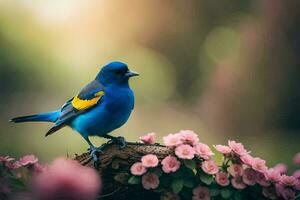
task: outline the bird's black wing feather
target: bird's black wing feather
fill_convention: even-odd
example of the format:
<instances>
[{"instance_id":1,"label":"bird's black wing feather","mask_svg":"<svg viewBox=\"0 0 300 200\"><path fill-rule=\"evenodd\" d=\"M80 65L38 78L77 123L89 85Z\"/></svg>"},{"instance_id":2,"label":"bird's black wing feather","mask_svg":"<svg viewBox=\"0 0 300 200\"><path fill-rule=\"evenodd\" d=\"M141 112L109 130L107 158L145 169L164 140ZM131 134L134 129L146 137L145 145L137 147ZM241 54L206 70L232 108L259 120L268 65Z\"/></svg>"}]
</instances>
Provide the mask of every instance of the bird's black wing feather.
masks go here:
<instances>
[{"instance_id":1,"label":"bird's black wing feather","mask_svg":"<svg viewBox=\"0 0 300 200\"><path fill-rule=\"evenodd\" d=\"M62 106L61 110L61 114L55 124L46 134L46 136L47 136L55 132L63 127L68 124L69 121L73 119L81 113L86 111L90 108L99 103L99 101L104 94L104 87L99 81L95 80L94 80L84 87L77 96L74 97L69 100Z\"/></svg>"}]
</instances>

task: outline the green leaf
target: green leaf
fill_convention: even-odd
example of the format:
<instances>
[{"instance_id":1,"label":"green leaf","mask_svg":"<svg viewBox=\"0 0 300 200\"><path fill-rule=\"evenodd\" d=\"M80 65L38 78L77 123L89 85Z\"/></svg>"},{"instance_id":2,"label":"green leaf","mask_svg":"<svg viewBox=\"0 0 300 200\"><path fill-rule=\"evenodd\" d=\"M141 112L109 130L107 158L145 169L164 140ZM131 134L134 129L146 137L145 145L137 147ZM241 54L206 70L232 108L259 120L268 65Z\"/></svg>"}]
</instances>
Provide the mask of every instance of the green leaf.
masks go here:
<instances>
[{"instance_id":1,"label":"green leaf","mask_svg":"<svg viewBox=\"0 0 300 200\"><path fill-rule=\"evenodd\" d=\"M11 185L14 187L12 188L21 189L26 187L25 183L21 180L17 178L12 178L11 180L10 178Z\"/></svg>"},{"instance_id":2,"label":"green leaf","mask_svg":"<svg viewBox=\"0 0 300 200\"><path fill-rule=\"evenodd\" d=\"M194 186L193 179L185 178L183 181L183 185L188 188L193 188Z\"/></svg>"},{"instance_id":3,"label":"green leaf","mask_svg":"<svg viewBox=\"0 0 300 200\"><path fill-rule=\"evenodd\" d=\"M186 160L188 159L184 160L184 165L188 168L192 170L194 170L196 168L196 164L194 160Z\"/></svg>"},{"instance_id":4,"label":"green leaf","mask_svg":"<svg viewBox=\"0 0 300 200\"><path fill-rule=\"evenodd\" d=\"M192 199L193 193L192 192L192 188L188 188L184 187L180 193L180 195L182 198L181 199L189 200Z\"/></svg>"},{"instance_id":5,"label":"green leaf","mask_svg":"<svg viewBox=\"0 0 300 200\"><path fill-rule=\"evenodd\" d=\"M229 189L225 188L221 190L221 194L222 198L227 199L229 199L232 193Z\"/></svg>"},{"instance_id":6,"label":"green leaf","mask_svg":"<svg viewBox=\"0 0 300 200\"><path fill-rule=\"evenodd\" d=\"M208 185L210 185L211 184L213 180L213 176L211 175L209 175L205 173L201 173L200 176L200 180L204 183Z\"/></svg>"},{"instance_id":7,"label":"green leaf","mask_svg":"<svg viewBox=\"0 0 300 200\"><path fill-rule=\"evenodd\" d=\"M164 191L164 188L163 187L159 187L153 190L153 191L157 193L160 193Z\"/></svg>"},{"instance_id":8,"label":"green leaf","mask_svg":"<svg viewBox=\"0 0 300 200\"><path fill-rule=\"evenodd\" d=\"M237 191L239 192L235 192L234 196L234 200L243 200L243 196L242 196L241 192Z\"/></svg>"},{"instance_id":9,"label":"green leaf","mask_svg":"<svg viewBox=\"0 0 300 200\"><path fill-rule=\"evenodd\" d=\"M211 188L210 191L210 195L213 197L215 197L219 195L220 194L220 190L216 188Z\"/></svg>"},{"instance_id":10,"label":"green leaf","mask_svg":"<svg viewBox=\"0 0 300 200\"><path fill-rule=\"evenodd\" d=\"M135 184L139 184L141 182L141 178L137 176L132 176L128 179L128 183L134 185Z\"/></svg>"},{"instance_id":11,"label":"green leaf","mask_svg":"<svg viewBox=\"0 0 300 200\"><path fill-rule=\"evenodd\" d=\"M195 176L194 172L192 172L194 171L188 168L184 168L183 173L183 177L185 177L194 178Z\"/></svg>"},{"instance_id":12,"label":"green leaf","mask_svg":"<svg viewBox=\"0 0 300 200\"><path fill-rule=\"evenodd\" d=\"M173 173L170 174L175 178L183 177L183 171L184 171L181 167L179 170Z\"/></svg>"},{"instance_id":13,"label":"green leaf","mask_svg":"<svg viewBox=\"0 0 300 200\"><path fill-rule=\"evenodd\" d=\"M153 172L159 177L163 174L161 169L160 168L156 168Z\"/></svg>"},{"instance_id":14,"label":"green leaf","mask_svg":"<svg viewBox=\"0 0 300 200\"><path fill-rule=\"evenodd\" d=\"M183 186L183 180L181 179L174 179L172 182L171 187L174 193L177 194L182 190Z\"/></svg>"},{"instance_id":15,"label":"green leaf","mask_svg":"<svg viewBox=\"0 0 300 200\"><path fill-rule=\"evenodd\" d=\"M160 184L158 185L160 185L165 188L171 187L170 186L173 179L172 176L168 176L168 174L166 175L165 173L160 180Z\"/></svg>"}]
</instances>

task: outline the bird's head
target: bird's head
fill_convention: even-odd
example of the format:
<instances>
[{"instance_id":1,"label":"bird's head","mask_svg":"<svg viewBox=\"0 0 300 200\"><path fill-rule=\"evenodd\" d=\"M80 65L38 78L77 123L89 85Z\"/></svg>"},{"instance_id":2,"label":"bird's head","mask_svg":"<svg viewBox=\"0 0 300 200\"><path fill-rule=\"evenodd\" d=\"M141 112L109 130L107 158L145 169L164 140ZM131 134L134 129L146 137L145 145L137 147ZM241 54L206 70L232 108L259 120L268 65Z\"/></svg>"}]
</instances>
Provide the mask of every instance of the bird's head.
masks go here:
<instances>
[{"instance_id":1,"label":"bird's head","mask_svg":"<svg viewBox=\"0 0 300 200\"><path fill-rule=\"evenodd\" d=\"M117 85L128 84L129 77L138 76L139 74L135 72L129 70L127 65L124 63L116 61L113 62L111 62L106 65L101 69L96 78L96 80L100 81L101 84L105 85L109 85L113 84Z\"/></svg>"}]
</instances>

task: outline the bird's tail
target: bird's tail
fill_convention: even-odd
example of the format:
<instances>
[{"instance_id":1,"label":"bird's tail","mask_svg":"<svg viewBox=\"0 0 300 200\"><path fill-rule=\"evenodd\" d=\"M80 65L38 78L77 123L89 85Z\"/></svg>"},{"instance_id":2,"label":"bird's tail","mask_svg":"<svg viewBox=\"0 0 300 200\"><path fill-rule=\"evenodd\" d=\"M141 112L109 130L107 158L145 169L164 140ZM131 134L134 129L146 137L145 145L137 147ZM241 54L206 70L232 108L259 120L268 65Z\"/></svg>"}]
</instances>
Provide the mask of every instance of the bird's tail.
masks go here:
<instances>
[{"instance_id":1,"label":"bird's tail","mask_svg":"<svg viewBox=\"0 0 300 200\"><path fill-rule=\"evenodd\" d=\"M58 118L60 114L60 111L52 111L54 112L43 113L32 115L18 117L8 120L11 122L17 123L26 122L55 122Z\"/></svg>"}]
</instances>

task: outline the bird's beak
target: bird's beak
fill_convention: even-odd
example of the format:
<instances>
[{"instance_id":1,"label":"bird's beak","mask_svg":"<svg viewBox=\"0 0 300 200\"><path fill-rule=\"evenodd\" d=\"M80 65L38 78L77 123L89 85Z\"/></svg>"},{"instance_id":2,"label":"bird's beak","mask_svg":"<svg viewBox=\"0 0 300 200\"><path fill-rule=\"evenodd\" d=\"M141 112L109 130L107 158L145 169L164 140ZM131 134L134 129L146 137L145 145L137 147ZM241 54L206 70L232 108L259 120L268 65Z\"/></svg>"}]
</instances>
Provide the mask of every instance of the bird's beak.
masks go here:
<instances>
[{"instance_id":1,"label":"bird's beak","mask_svg":"<svg viewBox=\"0 0 300 200\"><path fill-rule=\"evenodd\" d=\"M127 72L126 72L125 76L128 77L139 76L139 73L133 71L129 71Z\"/></svg>"}]
</instances>

